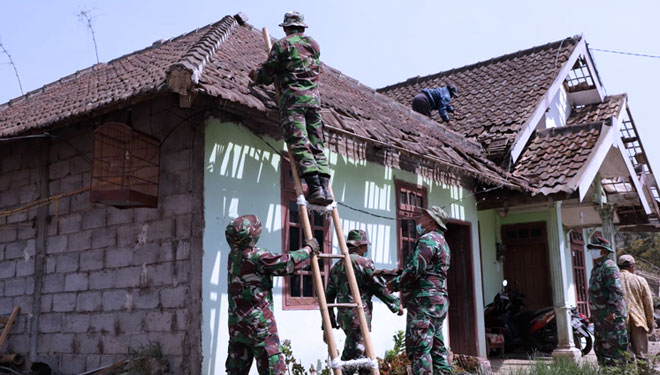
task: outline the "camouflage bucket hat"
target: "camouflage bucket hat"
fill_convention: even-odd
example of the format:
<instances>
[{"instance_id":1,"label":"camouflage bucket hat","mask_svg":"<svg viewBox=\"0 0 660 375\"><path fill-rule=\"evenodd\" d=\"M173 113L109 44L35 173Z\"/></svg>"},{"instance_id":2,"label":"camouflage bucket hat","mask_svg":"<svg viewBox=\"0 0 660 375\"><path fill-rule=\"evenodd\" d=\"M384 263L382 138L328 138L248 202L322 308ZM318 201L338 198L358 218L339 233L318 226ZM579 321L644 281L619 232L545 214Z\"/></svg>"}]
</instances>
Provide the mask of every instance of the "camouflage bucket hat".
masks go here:
<instances>
[{"instance_id":1,"label":"camouflage bucket hat","mask_svg":"<svg viewBox=\"0 0 660 375\"><path fill-rule=\"evenodd\" d=\"M228 243L232 249L237 248L245 248L253 246L256 244L262 231L261 223L256 215L245 215L237 218L227 225L225 232L226 238Z\"/></svg>"},{"instance_id":2,"label":"camouflage bucket hat","mask_svg":"<svg viewBox=\"0 0 660 375\"><path fill-rule=\"evenodd\" d=\"M443 230L447 230L446 224L448 220L448 216L446 212L440 207L436 206L432 206L431 208L422 210L431 217Z\"/></svg>"},{"instance_id":3,"label":"camouflage bucket hat","mask_svg":"<svg viewBox=\"0 0 660 375\"><path fill-rule=\"evenodd\" d=\"M296 11L289 11L291 12L287 12L284 16L284 21L278 26L283 27L289 27L294 26L307 28L308 27L304 22L304 18L302 14Z\"/></svg>"},{"instance_id":4,"label":"camouflage bucket hat","mask_svg":"<svg viewBox=\"0 0 660 375\"><path fill-rule=\"evenodd\" d=\"M614 252L613 251L610 245L610 242L604 238L599 236L595 237L593 237L591 241L587 246L588 249L602 249L606 250L610 252Z\"/></svg>"},{"instance_id":5,"label":"camouflage bucket hat","mask_svg":"<svg viewBox=\"0 0 660 375\"><path fill-rule=\"evenodd\" d=\"M356 247L364 245L369 245L368 236L364 230L351 230L348 234L346 244L350 247Z\"/></svg>"}]
</instances>

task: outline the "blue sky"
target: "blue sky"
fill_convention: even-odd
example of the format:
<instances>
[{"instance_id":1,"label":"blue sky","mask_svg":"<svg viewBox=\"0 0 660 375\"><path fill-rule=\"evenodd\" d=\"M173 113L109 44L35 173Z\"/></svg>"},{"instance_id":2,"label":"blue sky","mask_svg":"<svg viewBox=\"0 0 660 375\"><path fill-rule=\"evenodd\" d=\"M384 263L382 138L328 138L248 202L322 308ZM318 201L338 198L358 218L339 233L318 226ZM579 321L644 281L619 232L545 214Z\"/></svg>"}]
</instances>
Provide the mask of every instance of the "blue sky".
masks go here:
<instances>
[{"instance_id":1,"label":"blue sky","mask_svg":"<svg viewBox=\"0 0 660 375\"><path fill-rule=\"evenodd\" d=\"M308 31L321 45L323 61L371 87L377 88L415 76L435 73L582 33L591 47L656 55L660 55L660 21L660 2L654 1L494 1L358 1L336 0L323 2L313 1L241 1L105 0L0 1L0 40L10 53L18 69L24 91L30 91L97 62L89 30L77 17L82 9L91 12L101 63L148 46L158 40L174 37L241 11L249 17L249 23L257 27L268 27L275 38L284 35L277 25L286 11L295 9L303 12L310 27ZM660 148L654 144L660 137L655 112L660 82L660 59L633 57L594 51L596 64L608 94L628 93L632 113L656 174L660 172ZM6 56L0 53L0 104L20 95L18 83Z\"/></svg>"}]
</instances>

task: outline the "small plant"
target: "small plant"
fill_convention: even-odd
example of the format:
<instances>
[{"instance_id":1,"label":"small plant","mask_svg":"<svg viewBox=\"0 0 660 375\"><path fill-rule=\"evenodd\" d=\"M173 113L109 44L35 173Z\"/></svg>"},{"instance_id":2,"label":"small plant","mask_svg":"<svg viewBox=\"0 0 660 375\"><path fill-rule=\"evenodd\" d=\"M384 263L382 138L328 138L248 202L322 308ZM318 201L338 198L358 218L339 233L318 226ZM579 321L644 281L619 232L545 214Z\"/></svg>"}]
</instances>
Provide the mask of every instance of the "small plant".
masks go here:
<instances>
[{"instance_id":1,"label":"small plant","mask_svg":"<svg viewBox=\"0 0 660 375\"><path fill-rule=\"evenodd\" d=\"M288 375L331 375L330 369L327 365L327 360L325 365L319 373L313 365L310 365L309 372L305 370L305 367L298 361L294 357L292 349L290 340L287 339L282 341L281 346L281 351L285 358L285 362L287 369ZM318 362L317 367L320 367L320 361L316 361Z\"/></svg>"},{"instance_id":2,"label":"small plant","mask_svg":"<svg viewBox=\"0 0 660 375\"><path fill-rule=\"evenodd\" d=\"M381 375L407 375L411 362L407 357L405 351L405 334L403 331L399 331L393 336L394 346L392 349L386 351L385 355L385 359L378 358L379 368Z\"/></svg>"},{"instance_id":3,"label":"small plant","mask_svg":"<svg viewBox=\"0 0 660 375\"><path fill-rule=\"evenodd\" d=\"M130 358L122 362L118 362L112 370L109 369L108 375L162 375L170 373L168 363L162 351L160 344L151 342L134 349L130 349Z\"/></svg>"}]
</instances>

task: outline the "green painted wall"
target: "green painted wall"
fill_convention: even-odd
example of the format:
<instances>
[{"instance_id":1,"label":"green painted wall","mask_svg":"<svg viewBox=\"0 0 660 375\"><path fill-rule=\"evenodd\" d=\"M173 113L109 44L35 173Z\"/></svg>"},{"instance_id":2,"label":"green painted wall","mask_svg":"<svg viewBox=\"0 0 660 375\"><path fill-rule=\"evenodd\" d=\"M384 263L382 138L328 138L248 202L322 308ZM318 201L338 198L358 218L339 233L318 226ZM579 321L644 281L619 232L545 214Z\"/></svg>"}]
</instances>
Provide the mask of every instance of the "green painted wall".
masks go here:
<instances>
[{"instance_id":1,"label":"green painted wall","mask_svg":"<svg viewBox=\"0 0 660 375\"><path fill-rule=\"evenodd\" d=\"M480 234L481 238L483 279L484 291L483 296L485 305L492 302L494 297L501 289L503 278L503 262L496 259L496 243L502 243L501 230L501 226L506 225L542 221L547 222L548 216L547 210L534 212L516 213L510 213L503 216L497 210L485 210L478 212L478 217L480 228Z\"/></svg>"},{"instance_id":2,"label":"green painted wall","mask_svg":"<svg viewBox=\"0 0 660 375\"><path fill-rule=\"evenodd\" d=\"M224 238L224 227L236 216L248 213L257 214L261 219L264 229L258 245L279 252L282 245L280 158L263 140L279 150L284 146L282 141L269 138L260 139L243 126L209 119L206 128L205 153L204 207L205 211L203 286L203 336L204 374L223 373L227 350L227 298L226 263L228 247ZM356 228L367 229L372 243L368 255L374 260L377 268L393 269L397 267L397 243L395 178L427 187L429 204L444 206L452 218L471 223L475 277L480 350L485 354L480 276L481 266L479 255L476 203L470 192L458 187L435 183L413 174L362 161L356 161L335 153L327 153L334 173L333 186L337 199L355 209L339 206L343 232ZM283 310L282 278L274 278L274 305L281 339L291 339L294 353L306 368L326 358L327 348L323 342L320 328L321 320L318 311ZM374 313L372 337L379 357L392 346L392 336L396 331L405 329L405 318L394 315L374 297ZM342 348L344 338L341 331L335 331L338 347ZM337 253L337 242L333 233L333 245Z\"/></svg>"},{"instance_id":3,"label":"green painted wall","mask_svg":"<svg viewBox=\"0 0 660 375\"><path fill-rule=\"evenodd\" d=\"M548 210L532 212L508 214L502 217L497 210L487 210L478 212L480 229L482 252L482 262L484 286L484 304L490 303L501 288L503 277L503 263L496 260L496 242L501 243L501 227L504 225L543 221L547 223L549 217ZM565 230L558 234L553 234L548 231L548 237L555 235L561 235L563 238L564 251L568 253L563 265L567 271L566 275L567 279L567 284L560 287L566 288L566 292L569 299L569 303L574 306L576 302L570 245L570 240ZM591 271L589 264L587 272ZM587 265L591 262L587 260ZM549 239L549 245L552 243Z\"/></svg>"}]
</instances>

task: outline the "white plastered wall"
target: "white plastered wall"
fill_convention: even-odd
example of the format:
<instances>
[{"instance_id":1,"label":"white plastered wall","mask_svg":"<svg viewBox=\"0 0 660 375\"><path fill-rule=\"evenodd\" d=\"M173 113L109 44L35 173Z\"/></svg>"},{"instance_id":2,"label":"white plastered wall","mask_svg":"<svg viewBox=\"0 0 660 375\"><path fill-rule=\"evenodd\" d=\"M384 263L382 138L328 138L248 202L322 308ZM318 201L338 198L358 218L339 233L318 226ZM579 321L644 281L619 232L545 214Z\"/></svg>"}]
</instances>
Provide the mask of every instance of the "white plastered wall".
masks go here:
<instances>
[{"instance_id":1,"label":"white plastered wall","mask_svg":"<svg viewBox=\"0 0 660 375\"><path fill-rule=\"evenodd\" d=\"M204 198L205 219L203 271L203 315L202 340L204 361L203 374L223 373L227 352L227 296L226 263L228 248L224 236L224 228L236 216L251 213L259 215L264 228L258 245L279 253L282 245L280 158L265 142L240 125L209 119L206 124ZM394 179L422 185L427 189L429 205L443 205L452 218L472 222L472 233L479 353L485 354L482 306L481 270L476 204L470 193L462 188L435 183L408 172L399 171L376 164L352 160L336 153L328 153L333 175L333 187L337 198L350 206L389 218L396 217L396 201ZM275 277L273 290L275 313L281 340L290 339L295 357L307 368L311 365L315 366L327 358L327 348L322 340L320 313L316 310L283 310L282 284L283 278ZM394 220L376 217L341 207L340 212L344 234L354 228L367 229L373 242L368 255L374 260L377 268L393 269L397 267L397 228ZM399 330L405 331L405 316L397 316L375 297L371 335L377 355L381 357L393 346L392 336ZM265 137L265 141L280 151L283 147L283 142ZM338 347L343 348L344 337L341 331L335 330ZM338 252L336 239L333 234L333 251ZM256 367L252 366L251 373L256 373Z\"/></svg>"}]
</instances>

